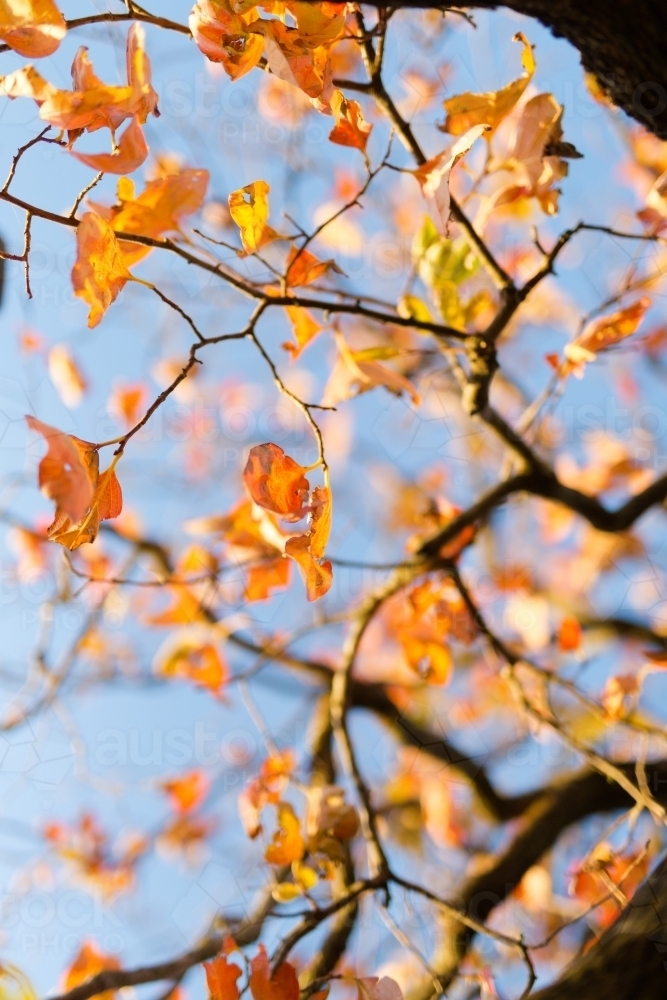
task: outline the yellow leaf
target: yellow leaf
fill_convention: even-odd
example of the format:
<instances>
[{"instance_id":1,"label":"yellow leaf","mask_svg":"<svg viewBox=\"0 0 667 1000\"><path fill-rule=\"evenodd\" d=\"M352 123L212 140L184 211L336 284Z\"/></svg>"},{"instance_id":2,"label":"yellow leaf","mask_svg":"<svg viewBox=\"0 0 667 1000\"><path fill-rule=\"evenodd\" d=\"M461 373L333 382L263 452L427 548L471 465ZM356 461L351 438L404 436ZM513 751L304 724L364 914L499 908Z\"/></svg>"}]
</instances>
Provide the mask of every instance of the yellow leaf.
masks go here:
<instances>
[{"instance_id":1,"label":"yellow leaf","mask_svg":"<svg viewBox=\"0 0 667 1000\"><path fill-rule=\"evenodd\" d=\"M88 326L92 328L98 325L111 303L115 300L127 281L133 279L126 266L118 242L110 225L93 212L85 213L77 229L77 258L72 271L72 284L76 296L83 299L90 307Z\"/></svg>"},{"instance_id":2,"label":"yellow leaf","mask_svg":"<svg viewBox=\"0 0 667 1000\"><path fill-rule=\"evenodd\" d=\"M272 842L266 849L265 858L269 863L280 866L289 864L302 859L305 849L305 842L301 833L299 820L290 804L285 802L280 802L277 807L278 815L278 828L273 835Z\"/></svg>"},{"instance_id":3,"label":"yellow leaf","mask_svg":"<svg viewBox=\"0 0 667 1000\"><path fill-rule=\"evenodd\" d=\"M497 91L484 93L465 93L445 100L444 105L447 116L442 130L454 135L460 135L472 127L484 123L494 130L516 104L526 89L535 72L535 63L532 47L523 33L519 32L512 39L521 42L523 46L522 60L524 75Z\"/></svg>"},{"instance_id":4,"label":"yellow leaf","mask_svg":"<svg viewBox=\"0 0 667 1000\"><path fill-rule=\"evenodd\" d=\"M239 227L243 248L248 253L253 253L264 245L262 238L264 234L269 213L268 196L270 188L264 180L259 180L229 194L229 207L232 218Z\"/></svg>"},{"instance_id":5,"label":"yellow leaf","mask_svg":"<svg viewBox=\"0 0 667 1000\"><path fill-rule=\"evenodd\" d=\"M65 20L53 0L6 0L0 0L0 38L15 51L28 58L38 58L47 56L55 52L67 32Z\"/></svg>"}]
</instances>

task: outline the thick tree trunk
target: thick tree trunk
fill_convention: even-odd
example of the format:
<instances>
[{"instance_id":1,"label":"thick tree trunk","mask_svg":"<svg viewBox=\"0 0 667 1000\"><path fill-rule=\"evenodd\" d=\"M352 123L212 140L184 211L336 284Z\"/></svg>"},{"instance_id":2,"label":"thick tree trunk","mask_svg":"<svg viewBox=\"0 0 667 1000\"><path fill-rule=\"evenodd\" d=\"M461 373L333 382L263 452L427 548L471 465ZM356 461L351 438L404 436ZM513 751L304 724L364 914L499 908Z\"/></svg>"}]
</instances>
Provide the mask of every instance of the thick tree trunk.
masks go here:
<instances>
[{"instance_id":1,"label":"thick tree trunk","mask_svg":"<svg viewBox=\"0 0 667 1000\"><path fill-rule=\"evenodd\" d=\"M622 915L605 933L598 944L573 964L557 982L545 989L531 995L531 1000L664 1000L667 996L667 859L665 859L643 884Z\"/></svg>"},{"instance_id":2,"label":"thick tree trunk","mask_svg":"<svg viewBox=\"0 0 667 1000\"><path fill-rule=\"evenodd\" d=\"M667 139L667 0L504 0L475 0L458 5L462 7L491 9L503 6L538 19L558 36L565 38L579 51L584 68L595 75L603 89L614 103L661 138ZM392 7L438 8L446 6L433 0L382 0L373 6Z\"/></svg>"}]
</instances>

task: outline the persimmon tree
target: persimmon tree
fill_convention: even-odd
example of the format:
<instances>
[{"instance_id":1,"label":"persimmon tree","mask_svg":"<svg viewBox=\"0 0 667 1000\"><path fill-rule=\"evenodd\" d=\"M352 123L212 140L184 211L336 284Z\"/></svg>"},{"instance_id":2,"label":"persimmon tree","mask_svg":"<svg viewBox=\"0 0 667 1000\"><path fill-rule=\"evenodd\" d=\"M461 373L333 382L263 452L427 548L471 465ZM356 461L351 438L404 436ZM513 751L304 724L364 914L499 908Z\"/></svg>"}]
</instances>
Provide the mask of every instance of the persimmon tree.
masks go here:
<instances>
[{"instance_id":1,"label":"persimmon tree","mask_svg":"<svg viewBox=\"0 0 667 1000\"><path fill-rule=\"evenodd\" d=\"M16 792L29 853L15 864L7 894L30 906L31 892L73 885L138 929L110 949L85 915L61 950L59 1000L81 1000L137 986L142 996L269 1000L357 996L362 1000L427 1000L431 997L656 998L665 996L667 757L665 722L664 410L667 195L663 48L636 53L627 39L664 24L663 8L647 2L639 29L623 5L512 3L523 19L438 4L204 0L151 13L133 1L94 14L48 0L0 0L3 107L31 132L19 146L4 144L8 175L0 190L7 294L26 311L16 331L25 370L6 387L3 598L9 609L2 748L34 743L31 795ZM533 15L574 43L589 74L577 83L598 128L572 136L569 111L540 80L540 30ZM8 939L0 968L3 996L28 996L55 987L47 945L35 935L30 946ZM477 17L507 54L508 72L495 88L472 85L463 45L475 53ZM582 205L577 186L602 134L615 137L614 170L599 169ZM66 735L74 768L55 795L48 735L57 726ZM59 312L48 309L48 250L67 263L68 297ZM186 915L166 902L170 877L198 886ZM249 94L279 133L245 131ZM133 750L129 781L127 740L153 731L161 738L151 756ZM204 80L228 94L228 105L206 105ZM108 42L126 63L112 83ZM138 721L110 730L112 712ZM204 86L198 111L183 98Z\"/></svg>"}]
</instances>

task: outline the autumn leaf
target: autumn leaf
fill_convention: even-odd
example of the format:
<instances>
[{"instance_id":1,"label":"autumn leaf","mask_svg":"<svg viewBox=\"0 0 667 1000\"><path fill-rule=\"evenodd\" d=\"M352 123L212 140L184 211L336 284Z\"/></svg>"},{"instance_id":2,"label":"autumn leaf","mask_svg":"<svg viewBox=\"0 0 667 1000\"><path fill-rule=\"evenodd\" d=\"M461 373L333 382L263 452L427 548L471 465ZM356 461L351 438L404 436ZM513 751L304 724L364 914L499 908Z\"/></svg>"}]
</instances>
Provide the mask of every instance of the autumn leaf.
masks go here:
<instances>
[{"instance_id":1,"label":"autumn leaf","mask_svg":"<svg viewBox=\"0 0 667 1000\"><path fill-rule=\"evenodd\" d=\"M419 405L420 397L416 387L406 378L363 352L355 352L351 350L342 336L336 332L335 337L339 355L338 360L325 387L322 399L322 405L331 406L382 385L389 391L398 396L405 392L410 396L414 405Z\"/></svg>"},{"instance_id":2,"label":"autumn leaf","mask_svg":"<svg viewBox=\"0 0 667 1000\"><path fill-rule=\"evenodd\" d=\"M90 307L88 326L92 328L98 325L106 311L125 285L132 277L125 264L118 242L110 225L93 212L84 213L77 229L77 258L72 271L72 283L75 295L85 301Z\"/></svg>"},{"instance_id":3,"label":"autumn leaf","mask_svg":"<svg viewBox=\"0 0 667 1000\"><path fill-rule=\"evenodd\" d=\"M346 802L344 790L340 786L332 785L325 785L307 789L308 804L306 818L306 830L308 837L315 841L322 835L332 836L340 840L349 840L355 836L359 828L359 819L355 807Z\"/></svg>"},{"instance_id":4,"label":"autumn leaf","mask_svg":"<svg viewBox=\"0 0 667 1000\"><path fill-rule=\"evenodd\" d=\"M294 360L300 355L303 350L317 335L322 329L309 310L298 306L286 306L285 311L291 323L296 343L286 342L282 344L283 348L289 352Z\"/></svg>"},{"instance_id":5,"label":"autumn leaf","mask_svg":"<svg viewBox=\"0 0 667 1000\"><path fill-rule=\"evenodd\" d=\"M39 58L48 56L55 52L66 33L66 23L54 0L9 0L3 0L0 4L0 39L21 55L30 58Z\"/></svg>"},{"instance_id":6,"label":"autumn leaf","mask_svg":"<svg viewBox=\"0 0 667 1000\"><path fill-rule=\"evenodd\" d=\"M293 751L286 749L270 756L263 762L259 774L248 783L238 797L239 814L246 833L251 839L255 839L262 830L260 819L263 808L268 804L277 804L286 788L295 766L295 760Z\"/></svg>"},{"instance_id":7,"label":"autumn leaf","mask_svg":"<svg viewBox=\"0 0 667 1000\"><path fill-rule=\"evenodd\" d=\"M494 130L517 103L533 77L536 68L532 47L523 33L519 32L515 35L513 40L521 42L523 46L522 61L524 75L497 91L485 93L465 93L445 100L444 105L447 115L442 130L454 135L460 135L476 125L485 124Z\"/></svg>"},{"instance_id":8,"label":"autumn leaf","mask_svg":"<svg viewBox=\"0 0 667 1000\"><path fill-rule=\"evenodd\" d=\"M267 443L251 448L243 474L243 480L253 500L260 506L281 515L284 520L296 521L301 519L307 512L304 507L308 497L309 483L304 475L305 469L298 464L277 445L272 443Z\"/></svg>"},{"instance_id":9,"label":"autumn leaf","mask_svg":"<svg viewBox=\"0 0 667 1000\"><path fill-rule=\"evenodd\" d=\"M87 383L66 345L56 344L49 350L47 365L50 377L60 398L66 407L75 408L80 404L87 387Z\"/></svg>"},{"instance_id":10,"label":"autumn leaf","mask_svg":"<svg viewBox=\"0 0 667 1000\"><path fill-rule=\"evenodd\" d=\"M219 650L214 635L210 629L196 625L179 629L169 637L158 651L153 662L154 673L159 676L186 680L220 697L229 677L228 667ZM150 624L165 624L163 615L148 620Z\"/></svg>"},{"instance_id":11,"label":"autumn leaf","mask_svg":"<svg viewBox=\"0 0 667 1000\"><path fill-rule=\"evenodd\" d=\"M468 130L446 151L431 159L411 172L415 176L419 183L432 215L439 220L442 233L446 235L449 222L451 196L449 189L449 180L452 169L461 158L468 153L475 141L490 130L489 124L477 124Z\"/></svg>"},{"instance_id":12,"label":"autumn leaf","mask_svg":"<svg viewBox=\"0 0 667 1000\"><path fill-rule=\"evenodd\" d=\"M270 964L264 945L260 945L258 953L250 962L249 986L254 1000L298 1000L299 994L299 985L294 967L289 962L284 962L271 974Z\"/></svg>"},{"instance_id":13,"label":"autumn leaf","mask_svg":"<svg viewBox=\"0 0 667 1000\"><path fill-rule=\"evenodd\" d=\"M91 504L97 482L98 454L93 446L44 423L31 416L25 417L30 428L42 435L48 446L47 454L40 462L38 474L39 486L43 493L56 504L57 509L77 523L81 520Z\"/></svg>"},{"instance_id":14,"label":"autumn leaf","mask_svg":"<svg viewBox=\"0 0 667 1000\"><path fill-rule=\"evenodd\" d=\"M252 254L274 240L280 238L278 233L266 224L269 212L268 197L270 187L264 180L258 180L229 194L229 207L232 218L239 227L243 248L246 254Z\"/></svg>"},{"instance_id":15,"label":"autumn leaf","mask_svg":"<svg viewBox=\"0 0 667 1000\"><path fill-rule=\"evenodd\" d=\"M204 963L203 967L205 971L207 986L211 1000L238 1000L240 994L237 982L242 973L240 968L236 965L228 962L225 955L219 955L210 962Z\"/></svg>"},{"instance_id":16,"label":"autumn leaf","mask_svg":"<svg viewBox=\"0 0 667 1000\"><path fill-rule=\"evenodd\" d=\"M148 155L148 147L138 117L135 116L120 138L117 147L110 153L87 154L72 150L70 154L86 165L99 172L115 174L128 174L133 172L144 163Z\"/></svg>"},{"instance_id":17,"label":"autumn leaf","mask_svg":"<svg viewBox=\"0 0 667 1000\"><path fill-rule=\"evenodd\" d=\"M301 832L299 820L290 804L285 802L279 802L277 808L277 815L278 827L274 833L271 842L265 852L265 858L267 862L279 866L290 864L294 861L299 861L303 856L305 849L305 842Z\"/></svg>"},{"instance_id":18,"label":"autumn leaf","mask_svg":"<svg viewBox=\"0 0 667 1000\"><path fill-rule=\"evenodd\" d=\"M336 123L329 135L329 141L340 145L359 149L365 154L367 142L373 127L364 120L360 105L357 101L347 99L340 90L335 90L331 102L331 107Z\"/></svg>"},{"instance_id":19,"label":"autumn leaf","mask_svg":"<svg viewBox=\"0 0 667 1000\"><path fill-rule=\"evenodd\" d=\"M289 538L285 546L285 554L294 560L298 564L306 586L307 601L312 602L321 598L327 593L331 586L333 575L332 567L329 561L320 561L313 556L311 549L311 542L307 534Z\"/></svg>"},{"instance_id":20,"label":"autumn leaf","mask_svg":"<svg viewBox=\"0 0 667 1000\"><path fill-rule=\"evenodd\" d=\"M180 813L187 813L197 808L204 800L209 790L210 785L209 780L205 773L199 769L180 775L176 778L164 780L160 784L160 788L168 795L170 803L175 810Z\"/></svg>"},{"instance_id":21,"label":"autumn leaf","mask_svg":"<svg viewBox=\"0 0 667 1000\"><path fill-rule=\"evenodd\" d=\"M158 97L151 84L150 63L144 49L145 35L142 26L136 23L129 29L126 46L126 58L128 82L126 86L112 86L104 84L95 74L85 47L81 47L76 54L72 67L73 91L54 90L40 104L40 117L54 126L70 131L70 144L84 129L91 132L103 127L110 128L113 137L116 129L127 119L136 117L138 126L146 121L148 114L158 115Z\"/></svg>"},{"instance_id":22,"label":"autumn leaf","mask_svg":"<svg viewBox=\"0 0 667 1000\"><path fill-rule=\"evenodd\" d=\"M346 4L331 2L312 3L307 0L287 0L286 5L296 21L298 33L302 41L307 47L316 48L336 40L344 32Z\"/></svg>"},{"instance_id":23,"label":"autumn leaf","mask_svg":"<svg viewBox=\"0 0 667 1000\"><path fill-rule=\"evenodd\" d=\"M74 520L57 508L54 520L47 530L47 537L72 551L85 543L92 543L96 539L101 521L118 517L122 511L122 491L114 469L111 465L107 470L99 475L90 507L82 519Z\"/></svg>"},{"instance_id":24,"label":"autumn leaf","mask_svg":"<svg viewBox=\"0 0 667 1000\"><path fill-rule=\"evenodd\" d=\"M95 975L106 970L117 970L121 968L120 962L114 956L108 955L99 950L93 941L84 941L75 959L65 974L64 987L68 991L85 983ZM112 1000L115 995L114 991L106 991L99 994L100 1000Z\"/></svg>"},{"instance_id":25,"label":"autumn leaf","mask_svg":"<svg viewBox=\"0 0 667 1000\"><path fill-rule=\"evenodd\" d=\"M198 0L190 13L189 24L194 40L201 52L211 61L221 63L229 77L233 80L238 79L254 68L261 58L264 45L261 35L250 33L247 29L256 16L255 12L236 14L228 0Z\"/></svg>"},{"instance_id":26,"label":"autumn leaf","mask_svg":"<svg viewBox=\"0 0 667 1000\"><path fill-rule=\"evenodd\" d=\"M292 247L287 260L286 283L288 287L304 286L314 282L331 270L339 274L343 273L334 260L321 261L308 251Z\"/></svg>"},{"instance_id":27,"label":"autumn leaf","mask_svg":"<svg viewBox=\"0 0 667 1000\"><path fill-rule=\"evenodd\" d=\"M244 598L250 602L264 600L272 596L272 592L277 589L284 589L289 584L290 572L290 564L281 553L274 558L266 560L257 565L251 565L246 569L247 574L244 591Z\"/></svg>"},{"instance_id":28,"label":"autumn leaf","mask_svg":"<svg viewBox=\"0 0 667 1000\"><path fill-rule=\"evenodd\" d=\"M298 30L287 26L277 19L255 21L249 28L258 38L264 37L264 53L271 71L280 79L299 88L311 98L327 97L324 93L329 71L329 47L324 45L312 47L301 37Z\"/></svg>"},{"instance_id":29,"label":"autumn leaf","mask_svg":"<svg viewBox=\"0 0 667 1000\"><path fill-rule=\"evenodd\" d=\"M648 297L642 297L623 309L590 322L576 339L565 345L564 352L568 362L570 362L569 370L573 370L575 367L595 360L598 354L611 348L636 331L652 302Z\"/></svg>"},{"instance_id":30,"label":"autumn leaf","mask_svg":"<svg viewBox=\"0 0 667 1000\"><path fill-rule=\"evenodd\" d=\"M141 235L157 239L167 234L182 234L182 221L200 209L204 201L209 180L209 171L196 169L184 169L149 181L141 193L136 196L133 182L127 178L121 178L118 183L118 203L110 209L100 205L92 205L97 214L109 222L114 232ZM124 240L119 242L121 254L128 267L147 256L151 251L151 247Z\"/></svg>"},{"instance_id":31,"label":"autumn leaf","mask_svg":"<svg viewBox=\"0 0 667 1000\"><path fill-rule=\"evenodd\" d=\"M582 637L582 631L580 623L576 618L570 617L566 617L562 621L558 631L557 640L558 646L561 651L566 652L574 651L580 648Z\"/></svg>"},{"instance_id":32,"label":"autumn leaf","mask_svg":"<svg viewBox=\"0 0 667 1000\"><path fill-rule=\"evenodd\" d=\"M107 404L109 412L119 419L126 429L132 427L138 420L145 403L148 388L142 383L130 383L120 382L115 385Z\"/></svg>"},{"instance_id":33,"label":"autumn leaf","mask_svg":"<svg viewBox=\"0 0 667 1000\"><path fill-rule=\"evenodd\" d=\"M381 978L375 977L366 977L355 979L358 990L358 1000L403 1000L403 994L398 984L391 978L387 976Z\"/></svg>"}]
</instances>

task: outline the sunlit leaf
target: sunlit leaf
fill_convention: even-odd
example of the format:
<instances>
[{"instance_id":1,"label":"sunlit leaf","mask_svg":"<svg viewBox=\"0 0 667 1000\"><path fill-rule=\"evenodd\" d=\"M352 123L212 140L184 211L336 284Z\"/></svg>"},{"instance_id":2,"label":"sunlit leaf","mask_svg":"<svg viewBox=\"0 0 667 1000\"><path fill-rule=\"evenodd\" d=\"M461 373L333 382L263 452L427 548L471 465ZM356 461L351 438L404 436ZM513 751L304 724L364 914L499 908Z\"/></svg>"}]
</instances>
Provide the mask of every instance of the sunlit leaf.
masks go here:
<instances>
[{"instance_id":1,"label":"sunlit leaf","mask_svg":"<svg viewBox=\"0 0 667 1000\"><path fill-rule=\"evenodd\" d=\"M114 174L128 174L133 172L144 163L148 155L148 147L138 118L134 117L119 139L118 145L113 152L92 154L84 153L72 150L71 155L94 170Z\"/></svg>"},{"instance_id":2,"label":"sunlit leaf","mask_svg":"<svg viewBox=\"0 0 667 1000\"><path fill-rule=\"evenodd\" d=\"M309 483L304 474L305 470L277 445L272 443L267 443L251 448L243 474L243 480L253 500L262 507L280 515L285 519L300 520L307 512L304 508L309 493Z\"/></svg>"},{"instance_id":3,"label":"sunlit leaf","mask_svg":"<svg viewBox=\"0 0 667 1000\"><path fill-rule=\"evenodd\" d=\"M260 944L258 953L250 962L250 968L249 985L253 1000L298 1000L299 994L299 986L295 969L290 963L284 962L271 974L270 963L264 946Z\"/></svg>"},{"instance_id":4,"label":"sunlit leaf","mask_svg":"<svg viewBox=\"0 0 667 1000\"><path fill-rule=\"evenodd\" d=\"M331 102L331 107L336 123L329 135L329 141L344 146L356 148L365 153L367 142L373 127L364 120L360 105L357 101L347 99L340 90L335 90Z\"/></svg>"},{"instance_id":5,"label":"sunlit leaf","mask_svg":"<svg viewBox=\"0 0 667 1000\"><path fill-rule=\"evenodd\" d=\"M277 816L278 826L265 852L265 861L278 866L286 865L302 859L305 849L305 842L300 827L300 822L291 805L285 802L280 802L277 807ZM258 999L253 988L253 995Z\"/></svg>"},{"instance_id":6,"label":"sunlit leaf","mask_svg":"<svg viewBox=\"0 0 667 1000\"><path fill-rule=\"evenodd\" d=\"M72 283L75 295L85 301L90 307L88 326L92 328L98 325L106 311L132 276L127 268L114 232L110 225L93 212L84 213L77 229L77 258L72 271Z\"/></svg>"},{"instance_id":7,"label":"sunlit leaf","mask_svg":"<svg viewBox=\"0 0 667 1000\"><path fill-rule=\"evenodd\" d=\"M228 963L226 955L220 955L204 965L206 982L211 1000L238 1000L240 994L237 982L242 973L240 968L236 964Z\"/></svg>"},{"instance_id":8,"label":"sunlit leaf","mask_svg":"<svg viewBox=\"0 0 667 1000\"><path fill-rule=\"evenodd\" d=\"M0 0L0 39L21 55L30 58L38 58L47 56L55 52L66 33L66 26L64 18L53 0Z\"/></svg>"},{"instance_id":9,"label":"sunlit leaf","mask_svg":"<svg viewBox=\"0 0 667 1000\"><path fill-rule=\"evenodd\" d=\"M253 11L246 17L235 12L228 0L198 0L190 14L189 26L198 47L211 61L221 63L232 81L240 78L256 66L262 55L264 43L261 35L253 34L248 31L248 26L255 16Z\"/></svg>"}]
</instances>

